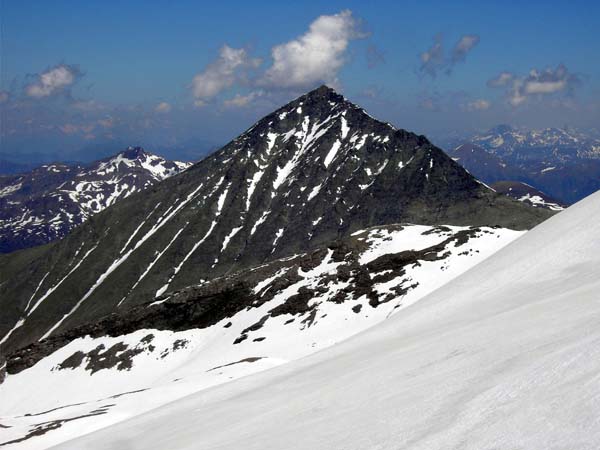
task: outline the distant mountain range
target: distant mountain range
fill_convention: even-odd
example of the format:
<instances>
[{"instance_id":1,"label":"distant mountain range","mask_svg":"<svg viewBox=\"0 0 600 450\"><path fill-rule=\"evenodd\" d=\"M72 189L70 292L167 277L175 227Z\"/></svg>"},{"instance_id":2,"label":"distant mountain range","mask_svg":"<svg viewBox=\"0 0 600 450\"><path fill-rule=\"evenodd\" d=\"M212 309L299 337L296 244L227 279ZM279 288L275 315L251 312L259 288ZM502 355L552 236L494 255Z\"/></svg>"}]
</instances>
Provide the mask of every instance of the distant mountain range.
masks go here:
<instances>
[{"instance_id":1,"label":"distant mountain range","mask_svg":"<svg viewBox=\"0 0 600 450\"><path fill-rule=\"evenodd\" d=\"M59 162L71 165L86 165L111 157L129 146L150 149L149 152L169 160L189 162L196 162L220 147L217 143L206 139L192 138L180 141L175 140L167 144L161 141L157 141L149 136L142 143L140 138L128 139L105 139L101 138L78 146L67 145L59 140L50 142L23 142L16 146L4 141L0 149L0 175L8 175L24 173L41 166ZM58 149L65 147L62 151Z\"/></svg>"},{"instance_id":2,"label":"distant mountain range","mask_svg":"<svg viewBox=\"0 0 600 450\"><path fill-rule=\"evenodd\" d=\"M508 159L543 162L549 160L566 162L575 158L600 159L600 139L591 136L580 131L557 128L548 128L537 130L520 130L507 125L499 125L482 134L476 135L471 138L472 142L501 157Z\"/></svg>"},{"instance_id":3,"label":"distant mountain range","mask_svg":"<svg viewBox=\"0 0 600 450\"><path fill-rule=\"evenodd\" d=\"M131 147L115 156L87 165L57 163L44 165L22 174L7 176L0 176L0 253L5 253L46 243L62 237L94 215L116 202L186 169L192 164L168 160L146 152L142 149Z\"/></svg>"},{"instance_id":4,"label":"distant mountain range","mask_svg":"<svg viewBox=\"0 0 600 450\"><path fill-rule=\"evenodd\" d=\"M586 134L580 131L552 128L525 131L516 129L507 125L500 125L486 132L469 137L459 143L455 140L447 144L447 152L468 170L483 181L490 184L500 181L520 181L526 183L565 204L571 204L600 189L600 139L592 133Z\"/></svg>"}]
</instances>

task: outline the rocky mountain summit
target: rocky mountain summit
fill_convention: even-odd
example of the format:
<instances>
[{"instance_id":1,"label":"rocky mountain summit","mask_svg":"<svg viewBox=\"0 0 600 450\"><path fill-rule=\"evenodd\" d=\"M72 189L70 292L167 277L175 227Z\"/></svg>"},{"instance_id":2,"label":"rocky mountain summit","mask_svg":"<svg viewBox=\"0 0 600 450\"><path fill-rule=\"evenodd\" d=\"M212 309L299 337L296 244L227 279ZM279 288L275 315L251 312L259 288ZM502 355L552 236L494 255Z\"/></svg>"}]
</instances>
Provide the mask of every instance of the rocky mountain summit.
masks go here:
<instances>
[{"instance_id":1,"label":"rocky mountain summit","mask_svg":"<svg viewBox=\"0 0 600 450\"><path fill-rule=\"evenodd\" d=\"M403 223L429 225L496 226L524 230L549 217L551 213L516 202L487 188L425 138L377 120L324 85L271 113L224 147L182 173L132 195L94 216L60 242L0 258L0 306L5 312L0 327L5 352L139 304L146 303L162 295L282 258L304 253L373 226Z\"/></svg>"}]
</instances>

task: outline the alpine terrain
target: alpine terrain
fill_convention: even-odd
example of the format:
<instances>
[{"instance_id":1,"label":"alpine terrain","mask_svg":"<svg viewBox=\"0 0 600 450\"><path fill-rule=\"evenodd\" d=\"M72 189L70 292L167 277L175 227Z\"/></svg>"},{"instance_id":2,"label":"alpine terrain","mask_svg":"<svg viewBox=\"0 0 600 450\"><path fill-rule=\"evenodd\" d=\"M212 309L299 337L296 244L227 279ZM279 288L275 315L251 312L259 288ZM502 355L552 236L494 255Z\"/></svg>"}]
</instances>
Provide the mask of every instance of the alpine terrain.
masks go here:
<instances>
[{"instance_id":1,"label":"alpine terrain","mask_svg":"<svg viewBox=\"0 0 600 450\"><path fill-rule=\"evenodd\" d=\"M229 449L363 449L386 448L437 449L449 448L474 449L594 449L600 447L600 389L598 382L600 375L600 305L597 294L600 287L600 193L596 193L540 225L459 277L379 325L326 350L285 365L190 395L141 415L57 446L61 450L128 448L134 450L210 448ZM120 399L106 399L96 403L96 421Z\"/></svg>"},{"instance_id":2,"label":"alpine terrain","mask_svg":"<svg viewBox=\"0 0 600 450\"><path fill-rule=\"evenodd\" d=\"M55 163L42 166L20 175L0 176L0 252L5 253L46 243L63 237L94 214L98 213L119 200L161 181L186 169L192 164L175 161L168 161L163 158L146 152L142 148L129 148L114 156L85 166Z\"/></svg>"},{"instance_id":3,"label":"alpine terrain","mask_svg":"<svg viewBox=\"0 0 600 450\"><path fill-rule=\"evenodd\" d=\"M485 186L425 138L378 121L325 85L269 114L217 152L179 174L133 194L93 216L60 241L0 257L0 344L3 355L0 391L0 443L10 448L45 448L127 419L218 384L287 363L294 371L294 361L331 346L379 323L395 321L416 303L555 213L516 201ZM161 440L154 435L153 446L178 448L168 432ZM128 439L105 448L137 448L137 443ZM280 405L260 406L277 411ZM212 405L217 419L220 407ZM248 377L240 384L254 383ZM239 405L242 415L248 405Z\"/></svg>"},{"instance_id":4,"label":"alpine terrain","mask_svg":"<svg viewBox=\"0 0 600 450\"><path fill-rule=\"evenodd\" d=\"M60 242L0 258L0 307L4 312L0 325L5 352L118 310L145 303L164 294L276 259L329 245L332 241L372 226L400 223L428 225L495 226L524 230L549 217L549 212L526 206L497 194L474 178L426 139L376 120L325 85L297 99L269 115L220 150L180 174L132 195L89 219Z\"/></svg>"}]
</instances>

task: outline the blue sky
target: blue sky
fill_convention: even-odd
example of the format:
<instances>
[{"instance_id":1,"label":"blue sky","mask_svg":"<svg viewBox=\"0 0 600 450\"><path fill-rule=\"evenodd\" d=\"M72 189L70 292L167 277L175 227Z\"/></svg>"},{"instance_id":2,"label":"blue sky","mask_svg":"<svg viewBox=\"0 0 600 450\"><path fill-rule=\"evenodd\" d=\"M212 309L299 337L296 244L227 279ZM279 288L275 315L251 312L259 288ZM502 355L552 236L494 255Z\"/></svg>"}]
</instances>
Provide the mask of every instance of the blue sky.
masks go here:
<instances>
[{"instance_id":1,"label":"blue sky","mask_svg":"<svg viewBox=\"0 0 600 450\"><path fill-rule=\"evenodd\" d=\"M467 133L502 123L531 127L572 125L583 128L597 126L600 116L600 5L594 1L460 2L435 1L321 2L260 2L64 1L42 2L0 0L2 25L0 81L1 155L16 158L36 153L60 158L89 159L125 144L136 144L167 153L173 148L199 148L226 142L274 108L323 82L332 85L376 116L399 127L434 136L452 132Z\"/></svg>"}]
</instances>

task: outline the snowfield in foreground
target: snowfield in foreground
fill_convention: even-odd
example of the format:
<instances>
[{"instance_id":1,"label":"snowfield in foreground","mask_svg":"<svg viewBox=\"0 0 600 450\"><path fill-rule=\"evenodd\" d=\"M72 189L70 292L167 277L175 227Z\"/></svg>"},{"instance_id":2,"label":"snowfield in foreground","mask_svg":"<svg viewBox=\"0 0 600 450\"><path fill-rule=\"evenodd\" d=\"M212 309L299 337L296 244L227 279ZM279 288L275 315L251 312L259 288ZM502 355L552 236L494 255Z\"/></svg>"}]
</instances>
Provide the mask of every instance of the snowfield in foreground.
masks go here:
<instances>
[{"instance_id":1,"label":"snowfield in foreground","mask_svg":"<svg viewBox=\"0 0 600 450\"><path fill-rule=\"evenodd\" d=\"M547 221L442 288L375 327L344 342L303 359L191 395L137 417L56 447L62 449L274 449L511 449L596 449L600 447L600 274L600 193L596 193Z\"/></svg>"},{"instance_id":2,"label":"snowfield in foreground","mask_svg":"<svg viewBox=\"0 0 600 450\"><path fill-rule=\"evenodd\" d=\"M244 281L249 284L250 296L240 292L229 299L223 298L219 302L238 304L236 312L210 316L211 321L200 327L191 314L177 312L177 304L206 305L210 298L179 292L141 307L141 312L128 312L128 320L143 325L136 331L125 334L102 328L107 336L93 338L84 334L18 373L12 371L0 387L0 426L0 444L7 443L7 448L42 449L133 417L192 393L304 357L340 342L391 317L486 258L523 233L502 228L406 225L376 227L361 231L333 246L269 263L198 288L210 292L218 288L219 283L231 286ZM179 321L177 331L152 329L151 317L175 317L187 317L191 324L190 329L182 329ZM19 363L21 356L13 356L9 363ZM36 353L22 353L26 360Z\"/></svg>"}]
</instances>

